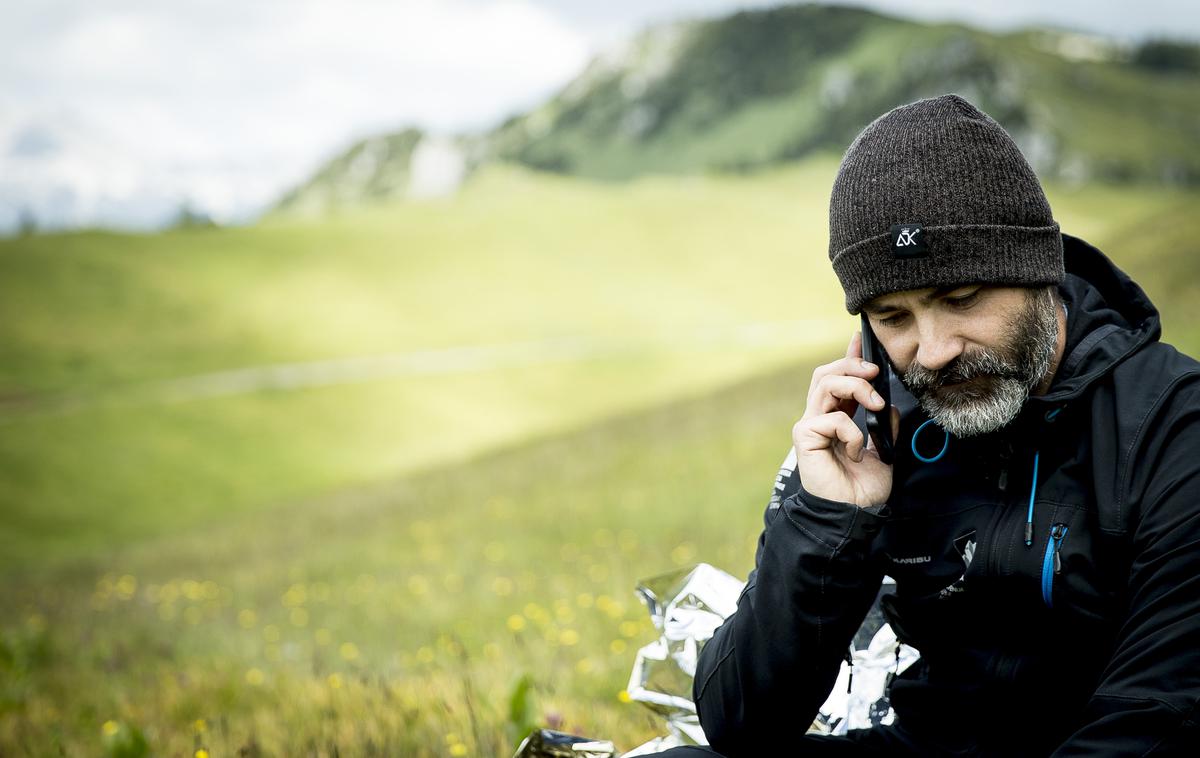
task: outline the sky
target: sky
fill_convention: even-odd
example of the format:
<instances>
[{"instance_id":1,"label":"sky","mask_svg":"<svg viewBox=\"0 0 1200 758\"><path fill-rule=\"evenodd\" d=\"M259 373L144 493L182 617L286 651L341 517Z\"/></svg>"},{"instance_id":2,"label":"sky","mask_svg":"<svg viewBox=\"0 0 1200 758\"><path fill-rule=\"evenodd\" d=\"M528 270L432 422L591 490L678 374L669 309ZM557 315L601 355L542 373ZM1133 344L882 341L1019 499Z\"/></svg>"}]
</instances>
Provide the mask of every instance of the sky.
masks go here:
<instances>
[{"instance_id":1,"label":"sky","mask_svg":"<svg viewBox=\"0 0 1200 758\"><path fill-rule=\"evenodd\" d=\"M413 125L441 134L483 130L544 100L576 76L592 56L616 45L649 24L777 4L731 0L344 0L42 0L24 3L0 0L0 233L10 232L29 215L43 228L90 226L149 229L171 220L185 204L224 223L246 222L356 139ZM1200 39L1200 12L1181 0L1141 0L1137 2L1009 0L1003 3L964 3L957 0L865 0L856 4L926 20L959 20L996 30L1036 23L1066 26L1133 41L1154 35Z\"/></svg>"}]
</instances>

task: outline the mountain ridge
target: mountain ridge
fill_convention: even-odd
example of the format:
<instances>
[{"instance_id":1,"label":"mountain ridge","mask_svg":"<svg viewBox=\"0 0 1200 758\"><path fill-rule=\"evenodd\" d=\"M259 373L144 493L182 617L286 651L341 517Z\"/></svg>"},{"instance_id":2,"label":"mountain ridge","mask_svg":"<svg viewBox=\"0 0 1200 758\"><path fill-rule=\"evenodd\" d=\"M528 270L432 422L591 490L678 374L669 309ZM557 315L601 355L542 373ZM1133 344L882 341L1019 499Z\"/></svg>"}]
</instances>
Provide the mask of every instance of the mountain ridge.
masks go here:
<instances>
[{"instance_id":1,"label":"mountain ridge","mask_svg":"<svg viewBox=\"0 0 1200 758\"><path fill-rule=\"evenodd\" d=\"M870 120L895 106L947 92L956 92L976 103L1008 129L1041 177L1074 183L1095 182L1200 186L1200 153L1193 146L1200 131L1200 101L1190 95L1200 83L1200 45L1154 42L1135 47L1093 35L1038 27L997 34L956 23L928 24L858 8L809 4L740 11L720 18L681 21L650 27L615 49L595 57L576 78L541 105L511 117L486 133L453 137L463 168L459 180L486 161L510 161L538 170L619 182L649 173L751 172L823 151L840 152ZM281 208L295 207L307 197L339 197L338 202L308 203L315 208L409 197L403 189L380 193L374 180L365 183L335 169L370 141L363 141L325 166L313 179L290 192ZM399 154L379 171L397 175L406 156ZM409 153L431 135L420 134Z\"/></svg>"}]
</instances>

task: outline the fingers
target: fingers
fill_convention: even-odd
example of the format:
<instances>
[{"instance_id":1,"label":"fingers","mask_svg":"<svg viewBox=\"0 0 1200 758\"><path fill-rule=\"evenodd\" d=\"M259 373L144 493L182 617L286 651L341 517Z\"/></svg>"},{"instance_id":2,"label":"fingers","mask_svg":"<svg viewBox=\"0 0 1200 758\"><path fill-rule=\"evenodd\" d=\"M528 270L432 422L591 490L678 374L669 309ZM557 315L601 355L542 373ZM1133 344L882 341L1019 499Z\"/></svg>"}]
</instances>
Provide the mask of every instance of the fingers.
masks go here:
<instances>
[{"instance_id":1,"label":"fingers","mask_svg":"<svg viewBox=\"0 0 1200 758\"><path fill-rule=\"evenodd\" d=\"M860 377L832 374L826 374L811 387L805 417L807 418L837 410L854 413L854 402L873 410L881 410L885 404L883 399L866 379Z\"/></svg>"},{"instance_id":2,"label":"fingers","mask_svg":"<svg viewBox=\"0 0 1200 758\"><path fill-rule=\"evenodd\" d=\"M798 422L793 429L793 440L798 454L831 448L840 443L845 449L846 455L856 462L861 462L865 443L864 435L847 414L839 411L818 416Z\"/></svg>"},{"instance_id":3,"label":"fingers","mask_svg":"<svg viewBox=\"0 0 1200 758\"><path fill-rule=\"evenodd\" d=\"M812 380L814 385L823 377L829 375L837 375L856 376L868 379L876 375L879 369L875 364L866 362L859 356L842 358L827 364L819 366L814 370Z\"/></svg>"},{"instance_id":4,"label":"fingers","mask_svg":"<svg viewBox=\"0 0 1200 758\"><path fill-rule=\"evenodd\" d=\"M889 428L892 434L892 443L894 447L898 441L899 435L899 428L901 415L899 409L894 406L890 406L890 424ZM874 439L868 436L865 446L867 450L877 451Z\"/></svg>"},{"instance_id":5,"label":"fingers","mask_svg":"<svg viewBox=\"0 0 1200 758\"><path fill-rule=\"evenodd\" d=\"M862 360L862 334L856 331L851 337L844 357L815 369L809 389L807 406L803 418L793 427L793 439L798 454L831 449L838 447L844 448L844 455L856 462L861 462L868 443L867 438L850 417L860 405L875 411L882 410L886 404L868 381L877 375L880 367ZM895 421L897 410L893 409L893 430L899 426Z\"/></svg>"},{"instance_id":6,"label":"fingers","mask_svg":"<svg viewBox=\"0 0 1200 758\"><path fill-rule=\"evenodd\" d=\"M846 358L862 358L862 336L860 331L855 331L852 335L846 353Z\"/></svg>"},{"instance_id":7,"label":"fingers","mask_svg":"<svg viewBox=\"0 0 1200 758\"><path fill-rule=\"evenodd\" d=\"M871 408L878 409L882 405L869 400L871 394L869 388L846 392L853 386L845 382L833 380L827 381L828 377L857 377L861 379L870 379L878 373L879 369L877 365L864 361L861 357L861 333L856 331L852 336L848 345L845 357L818 367L814 370L807 399L806 416L828 411L840 406L840 402L830 402L829 395L839 392L835 396L841 401L855 400ZM852 413L854 408L841 408Z\"/></svg>"}]
</instances>

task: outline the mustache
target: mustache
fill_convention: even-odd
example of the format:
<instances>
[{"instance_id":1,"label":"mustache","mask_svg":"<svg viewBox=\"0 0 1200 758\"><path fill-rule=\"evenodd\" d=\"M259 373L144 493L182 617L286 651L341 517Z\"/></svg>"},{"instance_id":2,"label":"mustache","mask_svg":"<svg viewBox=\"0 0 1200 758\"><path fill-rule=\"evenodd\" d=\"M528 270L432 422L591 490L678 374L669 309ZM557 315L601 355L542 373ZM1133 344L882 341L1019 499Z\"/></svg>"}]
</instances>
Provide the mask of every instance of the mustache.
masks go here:
<instances>
[{"instance_id":1,"label":"mustache","mask_svg":"<svg viewBox=\"0 0 1200 758\"><path fill-rule=\"evenodd\" d=\"M942 368L934 370L925 368L915 361L903 375L903 382L910 392L916 396L938 390L948 385L956 384L982 377L1023 381L1027 378L1016 364L1007 360L991 350L978 350L971 353L960 355Z\"/></svg>"}]
</instances>

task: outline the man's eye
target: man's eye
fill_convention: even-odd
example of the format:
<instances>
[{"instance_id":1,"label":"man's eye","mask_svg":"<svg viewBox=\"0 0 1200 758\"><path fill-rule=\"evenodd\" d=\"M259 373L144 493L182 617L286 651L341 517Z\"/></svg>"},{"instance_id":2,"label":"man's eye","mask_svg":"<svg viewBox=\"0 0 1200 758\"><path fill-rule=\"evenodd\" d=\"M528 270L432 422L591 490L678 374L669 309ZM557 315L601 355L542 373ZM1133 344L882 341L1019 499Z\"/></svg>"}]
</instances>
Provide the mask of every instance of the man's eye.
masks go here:
<instances>
[{"instance_id":1,"label":"man's eye","mask_svg":"<svg viewBox=\"0 0 1200 758\"><path fill-rule=\"evenodd\" d=\"M978 298L979 294L979 289L963 296L945 298L945 302L954 308L963 308L968 307L974 303Z\"/></svg>"},{"instance_id":2,"label":"man's eye","mask_svg":"<svg viewBox=\"0 0 1200 758\"><path fill-rule=\"evenodd\" d=\"M897 327L901 325L905 318L906 314L898 313L879 318L879 323L884 326L889 327Z\"/></svg>"}]
</instances>

